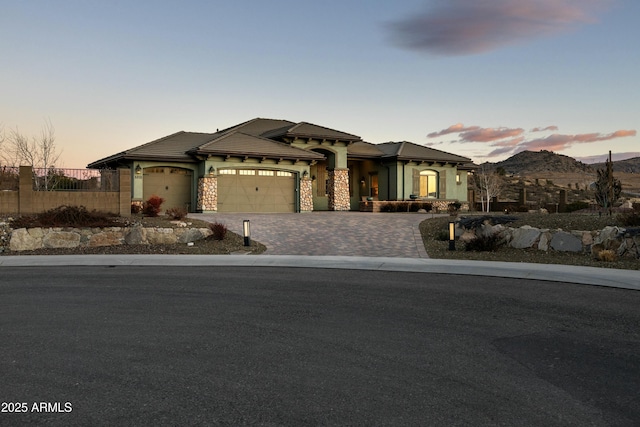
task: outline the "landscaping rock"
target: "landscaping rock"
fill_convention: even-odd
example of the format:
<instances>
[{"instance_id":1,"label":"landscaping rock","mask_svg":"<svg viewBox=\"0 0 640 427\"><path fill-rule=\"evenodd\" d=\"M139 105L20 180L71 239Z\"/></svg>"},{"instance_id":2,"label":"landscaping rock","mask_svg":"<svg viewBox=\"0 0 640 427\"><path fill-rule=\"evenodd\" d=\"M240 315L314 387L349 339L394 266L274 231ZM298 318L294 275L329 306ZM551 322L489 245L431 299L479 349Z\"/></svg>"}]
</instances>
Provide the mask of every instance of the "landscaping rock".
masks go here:
<instances>
[{"instance_id":1,"label":"landscaping rock","mask_svg":"<svg viewBox=\"0 0 640 427\"><path fill-rule=\"evenodd\" d=\"M150 244L147 240L147 233L145 227L137 226L130 229L128 233L125 234L124 239L125 243L129 245L146 244Z\"/></svg>"},{"instance_id":2,"label":"landscaping rock","mask_svg":"<svg viewBox=\"0 0 640 427\"><path fill-rule=\"evenodd\" d=\"M538 249L540 250L547 251L549 250L549 244L551 240L552 236L552 234L547 230L543 232L541 232L541 233L538 245Z\"/></svg>"},{"instance_id":3,"label":"landscaping rock","mask_svg":"<svg viewBox=\"0 0 640 427\"><path fill-rule=\"evenodd\" d=\"M20 228L22 229L13 230L12 235L10 242L10 251L19 251L32 250L42 248L42 239L43 235L41 229L30 229ZM33 230L40 230L40 232L35 231Z\"/></svg>"},{"instance_id":4,"label":"landscaping rock","mask_svg":"<svg viewBox=\"0 0 640 427\"><path fill-rule=\"evenodd\" d=\"M123 233L120 231L108 231L100 233L94 234L90 239L87 246L92 247L113 246L120 245L124 243Z\"/></svg>"},{"instance_id":5,"label":"landscaping rock","mask_svg":"<svg viewBox=\"0 0 640 427\"><path fill-rule=\"evenodd\" d=\"M172 228L148 228L146 231L147 237L147 241L151 244L173 244L177 242L177 239Z\"/></svg>"},{"instance_id":6,"label":"landscaping rock","mask_svg":"<svg viewBox=\"0 0 640 427\"><path fill-rule=\"evenodd\" d=\"M553 236L550 242L550 247L554 250L558 251L573 252L582 252L583 250L582 240L574 235L563 231L557 231Z\"/></svg>"},{"instance_id":7,"label":"landscaping rock","mask_svg":"<svg viewBox=\"0 0 640 427\"><path fill-rule=\"evenodd\" d=\"M510 243L512 247L520 249L529 248L533 247L536 242L540 238L541 232L539 229L528 226L524 226L514 230L512 234L512 239Z\"/></svg>"},{"instance_id":8,"label":"landscaping rock","mask_svg":"<svg viewBox=\"0 0 640 427\"><path fill-rule=\"evenodd\" d=\"M79 246L80 244L81 237L79 233L64 231L53 231L49 233L46 233L42 239L42 245L46 248L73 248Z\"/></svg>"}]
</instances>

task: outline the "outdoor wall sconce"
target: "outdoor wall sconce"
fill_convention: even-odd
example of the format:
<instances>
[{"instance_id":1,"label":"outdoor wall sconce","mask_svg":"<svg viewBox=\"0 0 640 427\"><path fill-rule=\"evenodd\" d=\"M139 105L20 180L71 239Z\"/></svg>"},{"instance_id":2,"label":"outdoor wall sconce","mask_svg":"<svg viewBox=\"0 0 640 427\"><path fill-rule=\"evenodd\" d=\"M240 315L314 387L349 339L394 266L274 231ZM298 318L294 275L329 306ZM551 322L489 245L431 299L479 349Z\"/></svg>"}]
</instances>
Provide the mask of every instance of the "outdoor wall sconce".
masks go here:
<instances>
[{"instance_id":1,"label":"outdoor wall sconce","mask_svg":"<svg viewBox=\"0 0 640 427\"><path fill-rule=\"evenodd\" d=\"M142 171L142 169L140 165L138 164L135 168L135 173L136 175L140 175Z\"/></svg>"},{"instance_id":2,"label":"outdoor wall sconce","mask_svg":"<svg viewBox=\"0 0 640 427\"><path fill-rule=\"evenodd\" d=\"M307 174L309 173L305 170L302 175L304 179L307 179L309 174Z\"/></svg>"},{"instance_id":3,"label":"outdoor wall sconce","mask_svg":"<svg viewBox=\"0 0 640 427\"><path fill-rule=\"evenodd\" d=\"M314 175L312 175L312 179L311 177L312 181L314 181L316 180L316 176Z\"/></svg>"},{"instance_id":4,"label":"outdoor wall sconce","mask_svg":"<svg viewBox=\"0 0 640 427\"><path fill-rule=\"evenodd\" d=\"M209 175L211 175L215 174L215 168L212 166L210 166L210 168L208 170Z\"/></svg>"},{"instance_id":5,"label":"outdoor wall sconce","mask_svg":"<svg viewBox=\"0 0 640 427\"><path fill-rule=\"evenodd\" d=\"M361 185L364 186L366 182L365 178L363 177L361 177L360 182Z\"/></svg>"},{"instance_id":6,"label":"outdoor wall sconce","mask_svg":"<svg viewBox=\"0 0 640 427\"><path fill-rule=\"evenodd\" d=\"M250 246L250 220L244 220L243 223L243 228L244 246Z\"/></svg>"},{"instance_id":7,"label":"outdoor wall sconce","mask_svg":"<svg viewBox=\"0 0 640 427\"><path fill-rule=\"evenodd\" d=\"M455 245L455 222L449 222L449 250L454 251L456 250Z\"/></svg>"}]
</instances>

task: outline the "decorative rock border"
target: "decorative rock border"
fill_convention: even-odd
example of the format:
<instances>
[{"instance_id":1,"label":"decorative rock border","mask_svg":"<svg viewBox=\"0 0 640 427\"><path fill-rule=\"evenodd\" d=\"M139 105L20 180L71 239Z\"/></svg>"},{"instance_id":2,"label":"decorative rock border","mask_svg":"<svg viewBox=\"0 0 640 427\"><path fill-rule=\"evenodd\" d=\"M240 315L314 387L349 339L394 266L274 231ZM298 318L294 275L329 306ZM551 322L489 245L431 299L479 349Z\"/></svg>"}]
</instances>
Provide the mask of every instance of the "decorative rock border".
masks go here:
<instances>
[{"instance_id":1,"label":"decorative rock border","mask_svg":"<svg viewBox=\"0 0 640 427\"><path fill-rule=\"evenodd\" d=\"M131 227L83 228L22 228L14 230L10 233L9 249L16 252L46 248L60 248L93 247L124 245L138 245L188 243L203 239L211 235L211 230L207 228L167 228L135 226Z\"/></svg>"},{"instance_id":2,"label":"decorative rock border","mask_svg":"<svg viewBox=\"0 0 640 427\"><path fill-rule=\"evenodd\" d=\"M523 226L519 228L506 227L500 224L496 225L484 224L480 227L469 230L457 226L456 234L460 241L467 242L479 236L499 235L508 246L518 249L526 249L531 248L546 251L551 250L565 252L590 253L594 255L603 250L612 250L619 256L624 256L640 258L640 228L625 228L609 226L600 231L586 231L572 230L572 231L540 229L529 226Z\"/></svg>"}]
</instances>

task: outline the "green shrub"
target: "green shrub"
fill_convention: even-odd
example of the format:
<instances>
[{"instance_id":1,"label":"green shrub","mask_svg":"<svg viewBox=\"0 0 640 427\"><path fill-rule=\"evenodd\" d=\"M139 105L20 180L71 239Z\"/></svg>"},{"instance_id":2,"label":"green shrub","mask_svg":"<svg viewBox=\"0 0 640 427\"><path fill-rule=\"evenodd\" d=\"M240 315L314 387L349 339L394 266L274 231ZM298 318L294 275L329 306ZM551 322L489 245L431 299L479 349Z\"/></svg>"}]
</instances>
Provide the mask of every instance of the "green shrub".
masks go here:
<instances>
[{"instance_id":1,"label":"green shrub","mask_svg":"<svg viewBox=\"0 0 640 427\"><path fill-rule=\"evenodd\" d=\"M617 220L621 225L630 227L640 226L640 211L634 211L630 211L618 214L617 216Z\"/></svg>"},{"instance_id":2,"label":"green shrub","mask_svg":"<svg viewBox=\"0 0 640 427\"><path fill-rule=\"evenodd\" d=\"M396 208L397 212L408 212L410 203L408 202L399 202L397 203L396 204Z\"/></svg>"},{"instance_id":3,"label":"green shrub","mask_svg":"<svg viewBox=\"0 0 640 427\"><path fill-rule=\"evenodd\" d=\"M589 203L582 201L575 201L566 205L566 210L568 213L589 208Z\"/></svg>"},{"instance_id":4,"label":"green shrub","mask_svg":"<svg viewBox=\"0 0 640 427\"><path fill-rule=\"evenodd\" d=\"M186 209L181 207L175 207L173 208L167 209L165 213L170 219L176 220L180 220L184 219L187 215L188 213Z\"/></svg>"},{"instance_id":5,"label":"green shrub","mask_svg":"<svg viewBox=\"0 0 640 427\"><path fill-rule=\"evenodd\" d=\"M214 240L224 240L225 237L228 230L228 229L225 224L217 222L215 222L211 224L210 223L209 227L212 232L212 236Z\"/></svg>"},{"instance_id":6,"label":"green shrub","mask_svg":"<svg viewBox=\"0 0 640 427\"><path fill-rule=\"evenodd\" d=\"M397 208L396 204L392 203L384 203L380 208L380 212L388 212L386 213L392 212L396 212Z\"/></svg>"},{"instance_id":7,"label":"green shrub","mask_svg":"<svg viewBox=\"0 0 640 427\"><path fill-rule=\"evenodd\" d=\"M435 240L442 241L448 241L449 239L449 233L448 229L440 229L442 230L438 230L435 236Z\"/></svg>"},{"instance_id":8,"label":"green shrub","mask_svg":"<svg viewBox=\"0 0 640 427\"><path fill-rule=\"evenodd\" d=\"M148 200L144 202L142 210L143 214L152 217L157 217L161 211L161 206L165 199L156 195L152 195Z\"/></svg>"},{"instance_id":9,"label":"green shrub","mask_svg":"<svg viewBox=\"0 0 640 427\"><path fill-rule=\"evenodd\" d=\"M466 251L484 251L482 252L490 251L492 252L497 250L500 246L501 242L501 237L497 234L493 234L488 236L480 235L471 240L466 243L465 248Z\"/></svg>"}]
</instances>

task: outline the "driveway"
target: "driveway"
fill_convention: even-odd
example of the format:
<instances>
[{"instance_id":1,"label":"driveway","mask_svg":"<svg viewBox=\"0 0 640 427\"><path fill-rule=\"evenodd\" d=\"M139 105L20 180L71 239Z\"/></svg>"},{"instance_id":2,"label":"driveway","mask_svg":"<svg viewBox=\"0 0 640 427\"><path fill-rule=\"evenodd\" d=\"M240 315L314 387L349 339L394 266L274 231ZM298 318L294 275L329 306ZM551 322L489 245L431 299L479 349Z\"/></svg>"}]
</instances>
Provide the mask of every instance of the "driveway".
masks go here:
<instances>
[{"instance_id":1,"label":"driveway","mask_svg":"<svg viewBox=\"0 0 640 427\"><path fill-rule=\"evenodd\" d=\"M309 213L253 214L232 213L190 214L192 218L213 222L217 221L226 224L230 230L241 235L243 220L251 220L251 238L267 246L266 254L279 255L319 255L352 256L419 258L429 258L422 243L418 227L421 221L440 215L419 213L374 213L352 212L313 212Z\"/></svg>"}]
</instances>

